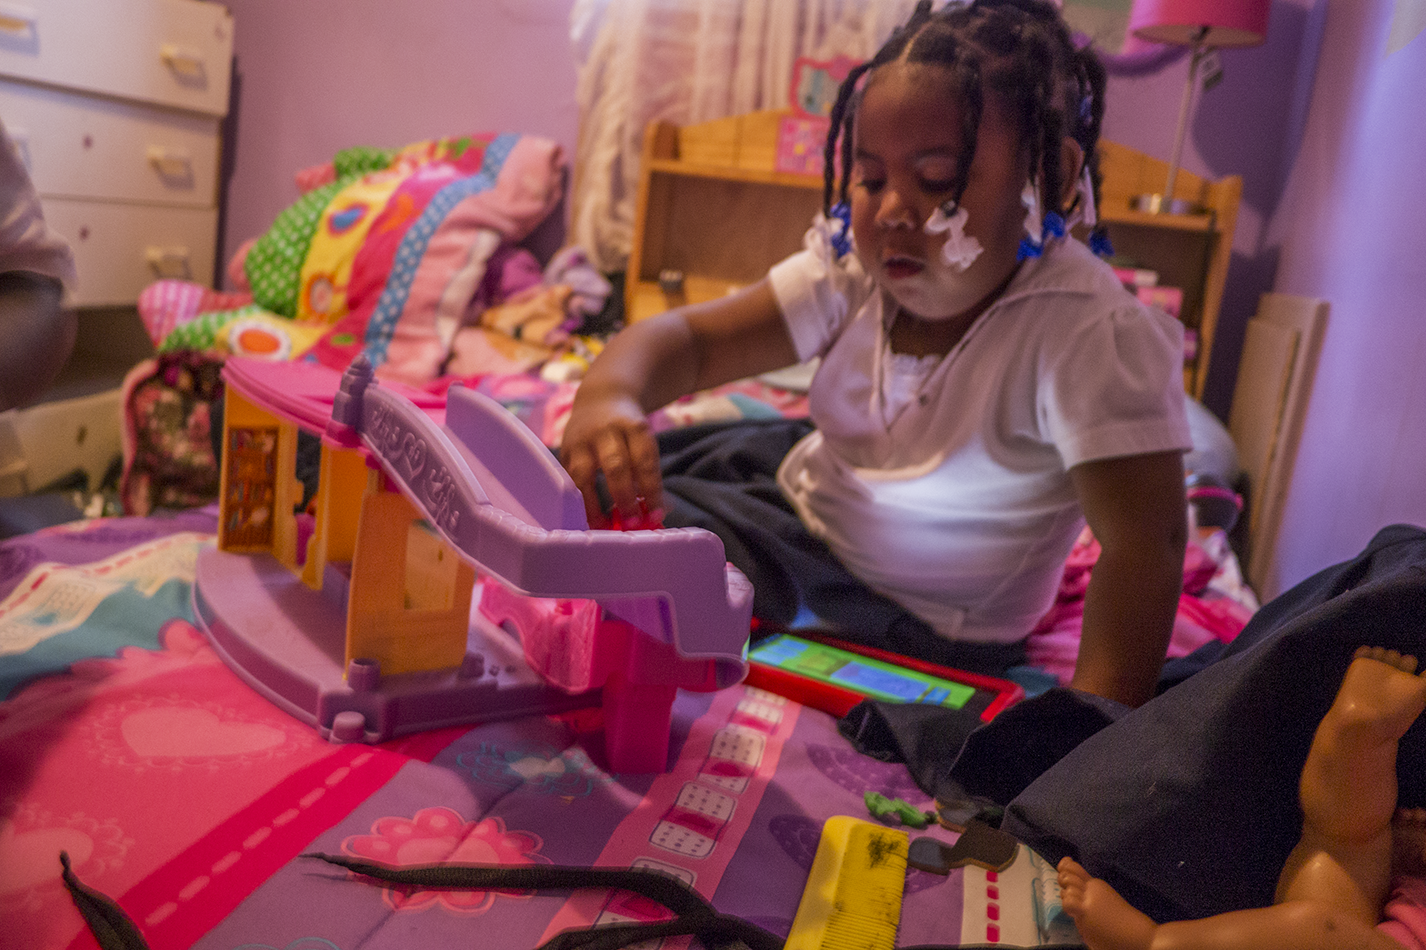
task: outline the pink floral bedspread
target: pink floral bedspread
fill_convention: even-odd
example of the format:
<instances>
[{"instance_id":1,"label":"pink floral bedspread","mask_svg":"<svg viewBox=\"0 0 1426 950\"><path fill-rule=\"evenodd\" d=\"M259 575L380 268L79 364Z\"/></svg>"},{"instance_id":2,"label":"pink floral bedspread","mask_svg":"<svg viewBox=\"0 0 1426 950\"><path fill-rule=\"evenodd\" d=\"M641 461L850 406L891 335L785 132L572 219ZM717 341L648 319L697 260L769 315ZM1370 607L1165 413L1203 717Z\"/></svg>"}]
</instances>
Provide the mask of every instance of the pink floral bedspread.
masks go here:
<instances>
[{"instance_id":1,"label":"pink floral bedspread","mask_svg":"<svg viewBox=\"0 0 1426 950\"><path fill-rule=\"evenodd\" d=\"M1256 596L1244 581L1238 561L1223 530L1204 530L1188 541L1185 557L1182 588L1167 656L1182 657L1215 640L1228 643L1238 635L1259 606ZM1080 641L1085 595L1094 565L1101 551L1097 542L1086 527L1068 557L1056 601L1029 636L1026 651L1031 664L1051 674L1060 684L1068 683L1072 675Z\"/></svg>"},{"instance_id":2,"label":"pink floral bedspread","mask_svg":"<svg viewBox=\"0 0 1426 950\"><path fill-rule=\"evenodd\" d=\"M375 746L331 744L250 689L225 666L193 624L188 600L197 550L212 541L213 514L198 510L173 517L94 520L0 544L0 938L0 945L36 949L97 946L61 883L59 853L66 852L80 881L118 901L153 948L328 950L461 946L529 950L562 928L656 915L647 903L620 892L435 891L386 888L301 855L319 851L400 865L452 862L659 867L690 882L719 909L783 934L791 925L824 820L833 814L868 815L862 797L867 790L928 805L903 768L855 754L825 714L743 686L713 694L681 694L675 705L671 769L663 775L614 775L602 767L601 736L590 716L532 717L422 733ZM957 942L963 886L960 870L946 877L913 870L908 878L901 944Z\"/></svg>"}]
</instances>

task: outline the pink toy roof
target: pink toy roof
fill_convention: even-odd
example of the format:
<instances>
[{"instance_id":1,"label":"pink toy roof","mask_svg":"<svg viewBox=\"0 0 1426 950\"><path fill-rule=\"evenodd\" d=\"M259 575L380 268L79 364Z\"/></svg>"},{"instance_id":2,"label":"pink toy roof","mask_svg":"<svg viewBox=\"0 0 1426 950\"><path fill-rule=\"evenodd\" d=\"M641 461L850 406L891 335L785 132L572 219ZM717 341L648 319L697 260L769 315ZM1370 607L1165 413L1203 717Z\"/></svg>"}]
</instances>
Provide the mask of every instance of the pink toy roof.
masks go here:
<instances>
[{"instance_id":1,"label":"pink toy roof","mask_svg":"<svg viewBox=\"0 0 1426 950\"><path fill-rule=\"evenodd\" d=\"M226 384L260 407L311 432L325 434L332 416L332 407L342 379L341 372L319 364L306 362L282 362L234 357L225 362L223 373ZM444 423L446 398L393 381L382 381L383 388L405 397L440 425Z\"/></svg>"}]
</instances>

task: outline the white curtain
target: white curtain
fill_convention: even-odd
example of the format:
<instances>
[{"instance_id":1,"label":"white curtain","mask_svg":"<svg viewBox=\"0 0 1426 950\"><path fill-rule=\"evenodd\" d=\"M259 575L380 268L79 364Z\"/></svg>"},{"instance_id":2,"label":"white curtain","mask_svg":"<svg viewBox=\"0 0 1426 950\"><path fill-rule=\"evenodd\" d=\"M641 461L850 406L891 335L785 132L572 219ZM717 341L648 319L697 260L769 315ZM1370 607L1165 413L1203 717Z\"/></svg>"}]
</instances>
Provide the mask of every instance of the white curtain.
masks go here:
<instances>
[{"instance_id":1,"label":"white curtain","mask_svg":"<svg viewBox=\"0 0 1426 950\"><path fill-rule=\"evenodd\" d=\"M916 0L576 0L571 13L571 37L577 60L580 131L576 157L571 240L589 252L597 266L608 272L623 270L630 250L644 128L654 119L689 124L757 110L788 107L793 65L798 56L869 58L914 7Z\"/></svg>"}]
</instances>

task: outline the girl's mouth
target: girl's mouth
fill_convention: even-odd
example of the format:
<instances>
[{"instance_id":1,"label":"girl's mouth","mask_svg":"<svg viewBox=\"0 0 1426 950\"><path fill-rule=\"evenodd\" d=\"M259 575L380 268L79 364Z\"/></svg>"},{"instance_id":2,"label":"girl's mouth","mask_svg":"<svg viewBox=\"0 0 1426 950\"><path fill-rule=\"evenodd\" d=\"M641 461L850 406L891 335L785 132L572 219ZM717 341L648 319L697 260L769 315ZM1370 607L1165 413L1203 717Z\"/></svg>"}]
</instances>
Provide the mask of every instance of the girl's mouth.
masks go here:
<instances>
[{"instance_id":1,"label":"girl's mouth","mask_svg":"<svg viewBox=\"0 0 1426 950\"><path fill-rule=\"evenodd\" d=\"M924 263L912 258L897 256L886 259L882 265L883 271L889 279L898 280L915 276L924 270Z\"/></svg>"}]
</instances>

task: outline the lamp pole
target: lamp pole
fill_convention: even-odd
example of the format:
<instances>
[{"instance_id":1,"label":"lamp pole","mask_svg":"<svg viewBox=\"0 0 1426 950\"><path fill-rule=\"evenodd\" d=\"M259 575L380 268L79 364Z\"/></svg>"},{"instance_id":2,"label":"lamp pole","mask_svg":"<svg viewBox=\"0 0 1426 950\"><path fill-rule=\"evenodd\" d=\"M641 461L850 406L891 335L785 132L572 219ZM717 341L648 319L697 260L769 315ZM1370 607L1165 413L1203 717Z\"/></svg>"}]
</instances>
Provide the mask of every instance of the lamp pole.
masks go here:
<instances>
[{"instance_id":1,"label":"lamp pole","mask_svg":"<svg viewBox=\"0 0 1426 950\"><path fill-rule=\"evenodd\" d=\"M1194 35L1188 75L1181 101L1175 140L1171 156L1165 189L1157 210L1162 213L1171 212L1174 206L1174 191L1179 169L1184 138L1199 66L1206 49L1205 40L1209 32L1209 26L1200 26Z\"/></svg>"}]
</instances>

